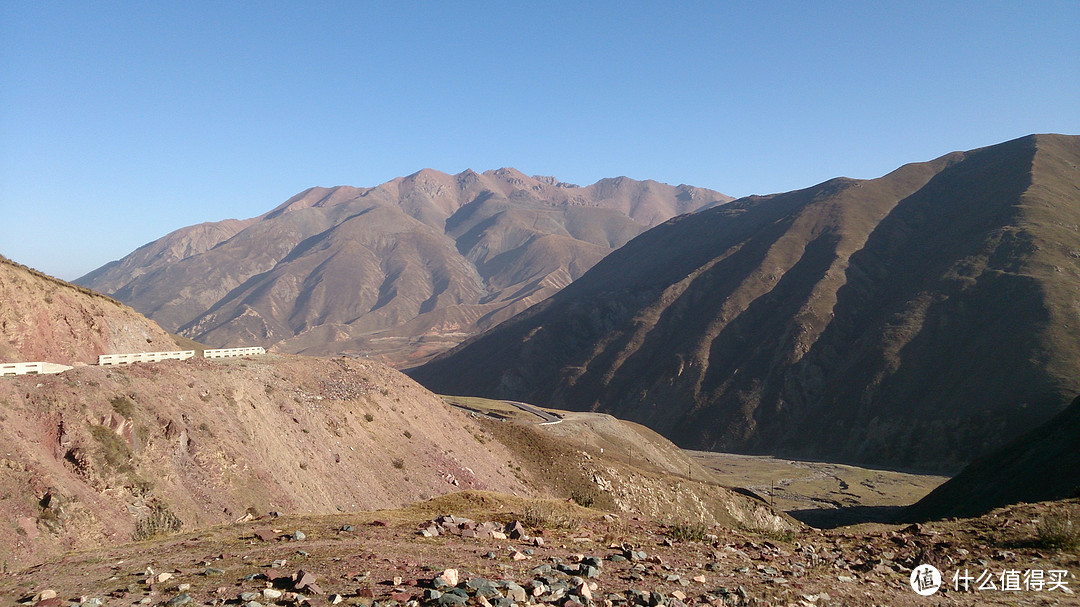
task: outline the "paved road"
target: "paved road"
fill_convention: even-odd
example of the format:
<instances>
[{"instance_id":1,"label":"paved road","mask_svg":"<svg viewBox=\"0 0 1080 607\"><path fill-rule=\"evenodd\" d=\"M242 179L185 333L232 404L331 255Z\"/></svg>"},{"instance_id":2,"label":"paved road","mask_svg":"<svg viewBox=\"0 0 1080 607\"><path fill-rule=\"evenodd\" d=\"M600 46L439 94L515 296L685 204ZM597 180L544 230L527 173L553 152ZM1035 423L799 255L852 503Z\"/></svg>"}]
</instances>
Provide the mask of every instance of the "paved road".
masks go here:
<instances>
[{"instance_id":1,"label":"paved road","mask_svg":"<svg viewBox=\"0 0 1080 607\"><path fill-rule=\"evenodd\" d=\"M514 406L524 411L535 415L544 420L541 424L553 424L562 422L563 420L560 416L544 411L533 405L521 402L504 400L503 402L509 405Z\"/></svg>"}]
</instances>

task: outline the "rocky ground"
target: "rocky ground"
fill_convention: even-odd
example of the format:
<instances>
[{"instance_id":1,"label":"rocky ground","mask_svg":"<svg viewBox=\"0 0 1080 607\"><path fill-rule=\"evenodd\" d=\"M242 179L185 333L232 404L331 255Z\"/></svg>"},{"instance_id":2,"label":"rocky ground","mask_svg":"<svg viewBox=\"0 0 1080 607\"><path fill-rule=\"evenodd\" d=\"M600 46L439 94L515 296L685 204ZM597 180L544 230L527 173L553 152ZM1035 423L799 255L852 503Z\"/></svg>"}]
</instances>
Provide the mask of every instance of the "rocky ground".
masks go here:
<instances>
[{"instance_id":1,"label":"rocky ground","mask_svg":"<svg viewBox=\"0 0 1080 607\"><path fill-rule=\"evenodd\" d=\"M399 510L314 517L264 517L247 522L112 548L73 554L17 573L0 576L0 604L46 607L120 605L263 605L364 605L369 607L478 605L482 607L540 606L677 607L696 605L1078 605L1080 560L1076 551L1050 548L1035 530L1048 516L1080 516L1080 502L1015 506L975 519L906 526L866 526L829 531L806 529L796 532L767 534L717 526L674 524L612 515L560 501L530 500L480 492L466 492L442 497ZM936 565L945 579L940 590L930 597L918 596L909 585L912 569L922 564Z\"/></svg>"}]
</instances>

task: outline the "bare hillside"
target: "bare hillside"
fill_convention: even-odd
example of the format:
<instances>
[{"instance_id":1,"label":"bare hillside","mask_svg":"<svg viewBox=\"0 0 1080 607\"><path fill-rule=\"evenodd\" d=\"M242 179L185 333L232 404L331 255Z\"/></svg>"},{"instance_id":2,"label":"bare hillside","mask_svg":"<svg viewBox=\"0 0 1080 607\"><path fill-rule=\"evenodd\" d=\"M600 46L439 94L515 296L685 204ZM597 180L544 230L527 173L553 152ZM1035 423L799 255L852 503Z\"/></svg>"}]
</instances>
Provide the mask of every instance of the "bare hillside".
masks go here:
<instances>
[{"instance_id":1,"label":"bare hillside","mask_svg":"<svg viewBox=\"0 0 1080 607\"><path fill-rule=\"evenodd\" d=\"M601 411L649 425L682 446L950 472L1054 416L1080 391L1080 330L1075 310L1080 284L1080 136L1038 135L906 166L874 180L835 179L804 190L737 201L672 220L632 240L557 295L409 374L439 392L517 399L562 408Z\"/></svg>"},{"instance_id":2,"label":"bare hillside","mask_svg":"<svg viewBox=\"0 0 1080 607\"><path fill-rule=\"evenodd\" d=\"M8 567L20 568L62 551L123 542L160 533L227 523L253 513L314 514L396 507L450 492L475 489L538 497L588 497L617 511L653 516L674 512L689 519L776 530L798 525L763 504L709 483L674 481L660 469L608 459L526 425L485 420L451 406L396 371L371 361L269 355L252 359L171 361L122 367L82 367L53 376L24 376L0 380L0 442L6 447L0 462L0 513L7 531L0 529L0 553L9 553ZM669 444L640 445L640 453L679 453Z\"/></svg>"},{"instance_id":3,"label":"bare hillside","mask_svg":"<svg viewBox=\"0 0 1080 607\"><path fill-rule=\"evenodd\" d=\"M676 215L731 200L715 191L616 177L583 188L547 177L529 177L513 169L450 175L426 169L372 188L341 187L308 189L260 217L185 227L79 279L79 283L116 297L173 331L213 346L261 345L285 352L320 355L338 353L385 355L388 363L415 364L537 303L569 284L613 250L645 230Z\"/></svg>"},{"instance_id":4,"label":"bare hillside","mask_svg":"<svg viewBox=\"0 0 1080 607\"><path fill-rule=\"evenodd\" d=\"M177 350L177 345L173 338L156 324L124 305L112 299L33 270L0 256L0 362L20 362L43 361L63 364L96 363L100 354L123 352L147 352Z\"/></svg>"}]
</instances>

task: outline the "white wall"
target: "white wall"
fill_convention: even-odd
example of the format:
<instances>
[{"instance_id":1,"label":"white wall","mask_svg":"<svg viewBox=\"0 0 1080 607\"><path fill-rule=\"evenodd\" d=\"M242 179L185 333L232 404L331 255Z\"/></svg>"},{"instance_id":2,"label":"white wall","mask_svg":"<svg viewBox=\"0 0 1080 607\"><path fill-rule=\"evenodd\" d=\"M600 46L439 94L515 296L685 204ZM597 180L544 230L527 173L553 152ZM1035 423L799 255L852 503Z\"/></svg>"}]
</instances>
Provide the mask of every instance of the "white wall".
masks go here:
<instances>
[{"instance_id":1,"label":"white wall","mask_svg":"<svg viewBox=\"0 0 1080 607\"><path fill-rule=\"evenodd\" d=\"M141 353L113 354L100 355L98 364L104 366L108 365L129 364L136 362L155 362L163 360L184 360L194 357L194 350L186 351L156 352Z\"/></svg>"},{"instance_id":2,"label":"white wall","mask_svg":"<svg viewBox=\"0 0 1080 607\"><path fill-rule=\"evenodd\" d=\"M204 358L216 358L235 357L266 354L264 347L246 347L244 348L210 349L204 350Z\"/></svg>"},{"instance_id":3,"label":"white wall","mask_svg":"<svg viewBox=\"0 0 1080 607\"><path fill-rule=\"evenodd\" d=\"M70 366L46 362L24 362L22 363L0 363L0 375L6 376L11 375L38 374L52 374L59 373L74 368Z\"/></svg>"}]
</instances>

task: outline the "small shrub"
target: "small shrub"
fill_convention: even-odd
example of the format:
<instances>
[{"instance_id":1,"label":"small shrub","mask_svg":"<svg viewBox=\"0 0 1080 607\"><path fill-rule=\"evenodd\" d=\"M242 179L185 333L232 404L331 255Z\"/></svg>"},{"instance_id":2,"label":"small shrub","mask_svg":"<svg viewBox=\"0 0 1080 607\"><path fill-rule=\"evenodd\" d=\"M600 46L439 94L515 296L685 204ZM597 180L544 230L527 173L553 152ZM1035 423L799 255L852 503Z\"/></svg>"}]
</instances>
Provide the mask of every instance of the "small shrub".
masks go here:
<instances>
[{"instance_id":1,"label":"small shrub","mask_svg":"<svg viewBox=\"0 0 1080 607\"><path fill-rule=\"evenodd\" d=\"M1050 512L1041 519L1036 528L1036 539L1035 544L1039 547L1058 550L1075 550L1080 547L1080 525L1074 524L1070 513Z\"/></svg>"},{"instance_id":2,"label":"small shrub","mask_svg":"<svg viewBox=\"0 0 1080 607\"><path fill-rule=\"evenodd\" d=\"M675 523L669 526L668 536L675 541L690 541L703 542L707 541L709 528L705 523L700 522L694 523L684 521Z\"/></svg>"},{"instance_id":3,"label":"small shrub","mask_svg":"<svg viewBox=\"0 0 1080 607\"><path fill-rule=\"evenodd\" d=\"M587 493L579 491L572 491L570 497L574 502L583 507L589 508L595 503L595 495L591 493Z\"/></svg>"},{"instance_id":4,"label":"small shrub","mask_svg":"<svg viewBox=\"0 0 1080 607\"><path fill-rule=\"evenodd\" d=\"M91 435L100 446L104 466L126 473L131 470L130 461L132 454L131 450L125 441L108 428L104 426L93 425L89 427Z\"/></svg>"},{"instance_id":5,"label":"small shrub","mask_svg":"<svg viewBox=\"0 0 1080 607\"><path fill-rule=\"evenodd\" d=\"M182 523L168 508L162 505L155 504L148 515L139 519L132 536L133 541L140 541L163 535L174 533L180 530Z\"/></svg>"},{"instance_id":6,"label":"small shrub","mask_svg":"<svg viewBox=\"0 0 1080 607\"><path fill-rule=\"evenodd\" d=\"M364 420L368 422L372 422L374 420L374 416L369 413L364 414Z\"/></svg>"},{"instance_id":7,"label":"small shrub","mask_svg":"<svg viewBox=\"0 0 1080 607\"><path fill-rule=\"evenodd\" d=\"M394 468L399 469L404 469L405 466L404 461L402 458L396 458L392 460L392 464Z\"/></svg>"},{"instance_id":8,"label":"small shrub","mask_svg":"<svg viewBox=\"0 0 1080 607\"><path fill-rule=\"evenodd\" d=\"M410 439L412 438L412 435L410 431L406 430L403 434L405 438Z\"/></svg>"},{"instance_id":9,"label":"small shrub","mask_svg":"<svg viewBox=\"0 0 1080 607\"><path fill-rule=\"evenodd\" d=\"M114 411L125 418L131 418L135 412L135 404L131 399L126 396L120 395L113 398L109 401Z\"/></svg>"}]
</instances>

